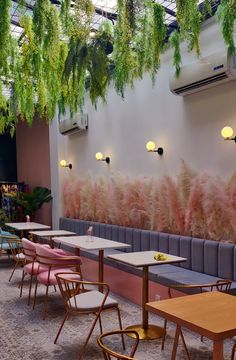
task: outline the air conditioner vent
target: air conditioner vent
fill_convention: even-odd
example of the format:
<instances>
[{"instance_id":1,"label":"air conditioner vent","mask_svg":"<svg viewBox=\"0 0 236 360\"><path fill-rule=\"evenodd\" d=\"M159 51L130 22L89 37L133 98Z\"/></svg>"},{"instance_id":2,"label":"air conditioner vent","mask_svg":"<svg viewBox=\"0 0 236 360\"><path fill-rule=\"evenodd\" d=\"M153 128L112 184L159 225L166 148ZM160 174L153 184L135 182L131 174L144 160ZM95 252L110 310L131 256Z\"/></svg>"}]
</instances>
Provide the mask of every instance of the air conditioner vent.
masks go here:
<instances>
[{"instance_id":1,"label":"air conditioner vent","mask_svg":"<svg viewBox=\"0 0 236 360\"><path fill-rule=\"evenodd\" d=\"M184 92L188 91L205 86L211 84L212 84L215 82L221 81L223 79L228 79L228 75L224 72L225 73L218 74L214 76L212 76L202 80L200 80L192 84L188 85L178 88L175 89L175 93L180 94Z\"/></svg>"}]
</instances>

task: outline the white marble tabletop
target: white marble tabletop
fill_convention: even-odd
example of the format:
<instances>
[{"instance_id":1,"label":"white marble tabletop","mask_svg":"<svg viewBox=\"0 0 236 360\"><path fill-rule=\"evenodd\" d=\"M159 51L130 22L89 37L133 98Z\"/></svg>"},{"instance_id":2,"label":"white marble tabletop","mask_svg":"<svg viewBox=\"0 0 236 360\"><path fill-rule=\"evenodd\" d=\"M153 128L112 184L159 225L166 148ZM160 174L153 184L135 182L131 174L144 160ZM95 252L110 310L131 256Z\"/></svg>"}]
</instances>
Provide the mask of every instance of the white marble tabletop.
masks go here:
<instances>
[{"instance_id":1,"label":"white marble tabletop","mask_svg":"<svg viewBox=\"0 0 236 360\"><path fill-rule=\"evenodd\" d=\"M163 253L161 254L165 254L168 258L165 260L156 260L155 261L154 256L157 252L158 251L142 251L138 252L124 253L120 254L110 255L107 257L135 267L151 266L165 264L182 262L188 260L185 258Z\"/></svg>"},{"instance_id":2,"label":"white marble tabletop","mask_svg":"<svg viewBox=\"0 0 236 360\"><path fill-rule=\"evenodd\" d=\"M69 245L75 247L87 250L99 250L108 249L123 248L127 248L131 246L128 244L123 243L98 237L85 235L86 236L80 236L58 237L54 237L53 240L60 243Z\"/></svg>"},{"instance_id":3,"label":"white marble tabletop","mask_svg":"<svg viewBox=\"0 0 236 360\"><path fill-rule=\"evenodd\" d=\"M36 236L44 237L59 236L76 235L76 233L74 232L69 231L65 230L42 230L40 231L30 231L29 233Z\"/></svg>"},{"instance_id":4,"label":"white marble tabletop","mask_svg":"<svg viewBox=\"0 0 236 360\"><path fill-rule=\"evenodd\" d=\"M5 225L15 229L18 230L22 231L35 230L46 229L50 229L50 226L41 224L34 222L18 222L14 223L5 223Z\"/></svg>"}]
</instances>

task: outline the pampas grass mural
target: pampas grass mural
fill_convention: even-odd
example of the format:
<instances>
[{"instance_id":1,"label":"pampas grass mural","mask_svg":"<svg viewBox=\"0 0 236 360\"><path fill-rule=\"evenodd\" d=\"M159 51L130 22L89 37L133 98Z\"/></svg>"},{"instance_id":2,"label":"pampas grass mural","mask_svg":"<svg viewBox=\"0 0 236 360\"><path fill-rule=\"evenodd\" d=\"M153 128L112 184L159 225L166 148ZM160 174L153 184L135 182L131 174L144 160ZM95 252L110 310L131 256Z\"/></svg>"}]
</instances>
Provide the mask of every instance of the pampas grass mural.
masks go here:
<instances>
[{"instance_id":1,"label":"pampas grass mural","mask_svg":"<svg viewBox=\"0 0 236 360\"><path fill-rule=\"evenodd\" d=\"M206 173L197 174L182 160L181 172L175 179L165 175L161 178L145 177L131 178L118 173L107 177L87 175L76 179L65 181L62 192L65 217L87 220L166 232L216 240L236 243L236 173L226 182L215 176Z\"/></svg>"}]
</instances>

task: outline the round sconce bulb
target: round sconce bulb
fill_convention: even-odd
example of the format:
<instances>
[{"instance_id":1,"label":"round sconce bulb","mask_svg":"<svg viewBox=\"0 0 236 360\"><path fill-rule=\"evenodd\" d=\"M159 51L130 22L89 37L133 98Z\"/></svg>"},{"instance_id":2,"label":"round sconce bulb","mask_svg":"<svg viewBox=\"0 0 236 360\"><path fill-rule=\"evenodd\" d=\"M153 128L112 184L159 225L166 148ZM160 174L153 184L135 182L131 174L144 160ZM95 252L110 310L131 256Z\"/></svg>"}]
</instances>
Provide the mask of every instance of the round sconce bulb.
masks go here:
<instances>
[{"instance_id":1,"label":"round sconce bulb","mask_svg":"<svg viewBox=\"0 0 236 360\"><path fill-rule=\"evenodd\" d=\"M103 158L103 154L101 152L97 152L95 156L96 160L102 160Z\"/></svg>"},{"instance_id":2,"label":"round sconce bulb","mask_svg":"<svg viewBox=\"0 0 236 360\"><path fill-rule=\"evenodd\" d=\"M60 166L63 167L65 167L67 165L66 160L61 160L60 162Z\"/></svg>"},{"instance_id":3,"label":"round sconce bulb","mask_svg":"<svg viewBox=\"0 0 236 360\"><path fill-rule=\"evenodd\" d=\"M154 151L156 146L154 142L152 141L148 141L146 144L146 149L149 151Z\"/></svg>"},{"instance_id":4,"label":"round sconce bulb","mask_svg":"<svg viewBox=\"0 0 236 360\"><path fill-rule=\"evenodd\" d=\"M226 126L221 130L221 134L224 139L228 139L232 137L233 135L233 129L231 127L227 126Z\"/></svg>"}]
</instances>

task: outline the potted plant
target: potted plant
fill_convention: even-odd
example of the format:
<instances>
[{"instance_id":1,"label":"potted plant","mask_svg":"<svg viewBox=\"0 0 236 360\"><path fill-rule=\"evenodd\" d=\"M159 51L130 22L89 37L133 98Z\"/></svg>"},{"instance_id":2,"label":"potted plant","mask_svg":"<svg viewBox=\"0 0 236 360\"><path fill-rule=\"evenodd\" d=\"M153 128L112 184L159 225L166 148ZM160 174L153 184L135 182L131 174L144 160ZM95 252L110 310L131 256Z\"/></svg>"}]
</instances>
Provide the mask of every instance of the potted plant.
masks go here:
<instances>
[{"instance_id":1,"label":"potted plant","mask_svg":"<svg viewBox=\"0 0 236 360\"><path fill-rule=\"evenodd\" d=\"M52 200L51 191L48 189L44 187L35 187L32 191L28 192L18 192L17 194L11 195L10 194L7 196L11 196L17 205L22 208L23 212L23 215L24 219L27 215L31 218L33 217L36 211L40 209L44 202L45 203L49 202Z\"/></svg>"}]
</instances>

